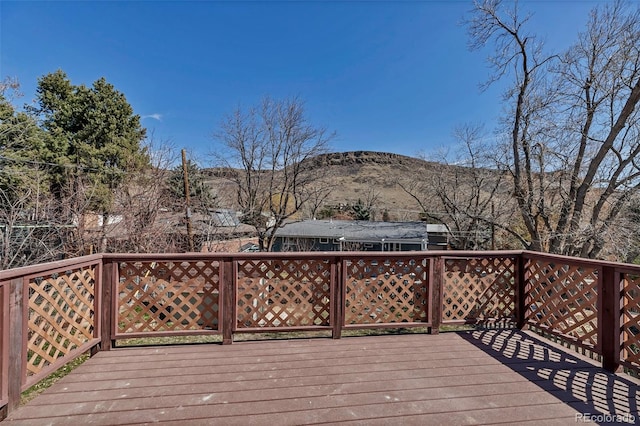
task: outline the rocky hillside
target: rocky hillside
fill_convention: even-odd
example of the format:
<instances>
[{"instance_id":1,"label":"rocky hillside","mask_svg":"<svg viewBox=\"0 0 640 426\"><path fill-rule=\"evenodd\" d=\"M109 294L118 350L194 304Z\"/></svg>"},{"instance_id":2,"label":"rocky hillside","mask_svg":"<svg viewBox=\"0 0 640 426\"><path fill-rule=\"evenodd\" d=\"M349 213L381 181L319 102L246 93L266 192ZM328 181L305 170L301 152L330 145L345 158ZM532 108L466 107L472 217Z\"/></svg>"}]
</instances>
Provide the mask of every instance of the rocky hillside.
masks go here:
<instances>
[{"instance_id":1,"label":"rocky hillside","mask_svg":"<svg viewBox=\"0 0 640 426\"><path fill-rule=\"evenodd\" d=\"M431 168L435 169L443 166L436 163L430 163L420 159L396 154L366 151L347 152L326 154L315 159L314 163L329 167L328 175L333 181L335 189L325 202L329 205L354 204L359 200L365 201L375 196L376 219L381 219L382 211L387 210L391 220L417 220L419 211L417 205L414 200L400 189L396 183L400 179L416 176L416 171ZM211 171L209 182L217 194L221 203L231 207L234 203L235 192L230 182Z\"/></svg>"}]
</instances>

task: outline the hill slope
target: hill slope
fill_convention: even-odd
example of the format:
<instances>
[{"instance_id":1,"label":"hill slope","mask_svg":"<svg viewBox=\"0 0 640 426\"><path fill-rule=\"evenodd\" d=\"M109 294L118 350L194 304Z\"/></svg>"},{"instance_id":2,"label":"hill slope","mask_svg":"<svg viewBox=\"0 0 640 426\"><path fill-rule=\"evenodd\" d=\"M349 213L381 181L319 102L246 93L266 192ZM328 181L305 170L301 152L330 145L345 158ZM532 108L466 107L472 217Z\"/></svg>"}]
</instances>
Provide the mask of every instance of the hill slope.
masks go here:
<instances>
[{"instance_id":1,"label":"hill slope","mask_svg":"<svg viewBox=\"0 0 640 426\"><path fill-rule=\"evenodd\" d=\"M314 159L314 163L319 163L329 168L328 173L335 185L333 192L326 200L326 205L354 204L360 199L365 202L373 196L376 197L375 206L375 219L380 220L383 211L388 210L391 220L418 220L419 209L415 201L401 189L396 183L399 179L415 176L418 170L441 169L443 165L429 162L416 158L396 154L366 151L347 152L326 154ZM235 207L235 192L232 183L221 177L216 177L214 171L210 169L210 177L208 182L217 194L220 204L226 207Z\"/></svg>"}]
</instances>

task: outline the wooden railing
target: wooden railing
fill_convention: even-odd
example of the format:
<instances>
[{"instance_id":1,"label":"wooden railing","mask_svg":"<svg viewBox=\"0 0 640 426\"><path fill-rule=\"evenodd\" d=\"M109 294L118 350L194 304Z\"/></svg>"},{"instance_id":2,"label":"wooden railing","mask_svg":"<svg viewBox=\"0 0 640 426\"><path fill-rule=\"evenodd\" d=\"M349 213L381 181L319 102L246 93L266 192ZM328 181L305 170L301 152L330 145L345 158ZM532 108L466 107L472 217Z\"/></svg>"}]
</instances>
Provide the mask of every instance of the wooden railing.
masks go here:
<instances>
[{"instance_id":1,"label":"wooden railing","mask_svg":"<svg viewBox=\"0 0 640 426\"><path fill-rule=\"evenodd\" d=\"M0 382L0 401L4 414L19 405L21 392L87 351L96 350L102 334L100 322L96 320L96 313L102 310L100 296L102 289L102 256L89 256L71 260L0 272L0 294L2 314L0 321L0 331L2 335L0 342L0 366L2 374Z\"/></svg>"},{"instance_id":2,"label":"wooden railing","mask_svg":"<svg viewBox=\"0 0 640 426\"><path fill-rule=\"evenodd\" d=\"M222 342L229 345L238 333L311 331L329 331L334 338L340 338L344 330L364 328L423 327L436 334L443 325L468 324L490 324L494 326L531 327L600 356L604 367L613 372L621 366L640 371L640 267L528 252L449 252L178 254L105 254L0 272L0 403L5 414L18 406L21 392L83 353L110 349L122 339L165 336L218 335Z\"/></svg>"}]
</instances>

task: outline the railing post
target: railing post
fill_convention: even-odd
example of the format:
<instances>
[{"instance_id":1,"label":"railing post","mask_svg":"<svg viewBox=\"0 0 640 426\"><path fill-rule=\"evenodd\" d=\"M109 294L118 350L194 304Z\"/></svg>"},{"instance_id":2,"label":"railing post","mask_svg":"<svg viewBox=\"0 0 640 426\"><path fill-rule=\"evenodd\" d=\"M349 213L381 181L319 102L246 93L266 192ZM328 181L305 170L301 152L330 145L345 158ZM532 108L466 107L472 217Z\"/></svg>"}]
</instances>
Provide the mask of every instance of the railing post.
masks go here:
<instances>
[{"instance_id":1,"label":"railing post","mask_svg":"<svg viewBox=\"0 0 640 426\"><path fill-rule=\"evenodd\" d=\"M117 321L117 308L114 310L114 297L118 297L113 293L118 290L115 281L118 274L116 270L117 263L113 261L105 262L103 259L102 270L101 294L100 307L101 311L99 316L101 323L100 327L101 333L100 340L101 338L100 351L110 351L113 345L113 338L112 334L113 326Z\"/></svg>"},{"instance_id":2,"label":"railing post","mask_svg":"<svg viewBox=\"0 0 640 426\"><path fill-rule=\"evenodd\" d=\"M514 292L515 301L514 303L516 322L517 329L524 329L526 326L526 288L525 265L524 255L522 253L516 257L514 283L515 287Z\"/></svg>"},{"instance_id":3,"label":"railing post","mask_svg":"<svg viewBox=\"0 0 640 426\"><path fill-rule=\"evenodd\" d=\"M4 285L0 285L0 298L1 302L0 309L0 379L0 398L4 402L0 406L0 421L4 420L7 416L7 396L8 390L7 390L9 370L8 366L9 354L9 335L10 331L9 320L9 308L10 304L9 300L10 290L10 282L8 282Z\"/></svg>"},{"instance_id":4,"label":"railing post","mask_svg":"<svg viewBox=\"0 0 640 426\"><path fill-rule=\"evenodd\" d=\"M344 268L342 267L343 259L340 257L334 257L332 260L330 273L331 279L331 288L330 293L332 297L331 303L332 309L332 339L340 339L341 337L343 318L343 310L345 306L345 296L343 284L343 272Z\"/></svg>"},{"instance_id":5,"label":"railing post","mask_svg":"<svg viewBox=\"0 0 640 426\"><path fill-rule=\"evenodd\" d=\"M443 293L444 271L444 259L440 256L430 259L430 272L429 283L431 290L430 313L431 319L430 317L431 326L429 330L429 334L439 334L439 331L442 320L442 301Z\"/></svg>"},{"instance_id":6,"label":"railing post","mask_svg":"<svg viewBox=\"0 0 640 426\"><path fill-rule=\"evenodd\" d=\"M602 364L603 368L611 372L617 372L620 367L620 349L621 345L620 320L621 308L620 304L621 290L621 274L615 270L614 266L603 266L602 273L599 282L598 297L598 327L597 334L602 356Z\"/></svg>"},{"instance_id":7,"label":"railing post","mask_svg":"<svg viewBox=\"0 0 640 426\"><path fill-rule=\"evenodd\" d=\"M222 278L221 282L222 290L222 326L223 344L232 344L233 340L233 326L235 319L235 293L236 289L235 282L236 279L235 274L235 261L231 258L226 258L222 260Z\"/></svg>"},{"instance_id":8,"label":"railing post","mask_svg":"<svg viewBox=\"0 0 640 426\"><path fill-rule=\"evenodd\" d=\"M8 366L9 374L7 386L8 388L8 397L7 414L18 408L21 398L22 385L26 372L26 367L25 363L26 355L26 348L25 321L28 321L28 307L25 302L24 285L24 281L21 276L20 278L15 278L10 281L9 310L9 357Z\"/></svg>"}]
</instances>

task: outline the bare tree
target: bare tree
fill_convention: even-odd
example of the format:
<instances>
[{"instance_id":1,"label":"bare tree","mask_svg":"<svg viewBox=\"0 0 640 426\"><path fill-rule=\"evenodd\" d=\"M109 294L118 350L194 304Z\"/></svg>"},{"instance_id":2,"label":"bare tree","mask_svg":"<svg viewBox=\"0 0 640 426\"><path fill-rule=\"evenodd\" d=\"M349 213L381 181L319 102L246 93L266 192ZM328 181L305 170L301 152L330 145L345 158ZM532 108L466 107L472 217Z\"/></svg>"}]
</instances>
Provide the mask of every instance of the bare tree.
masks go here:
<instances>
[{"instance_id":1,"label":"bare tree","mask_svg":"<svg viewBox=\"0 0 640 426\"><path fill-rule=\"evenodd\" d=\"M359 198L355 204L351 206L351 214L355 220L376 220L375 215L376 209L376 205L380 198L380 191L372 187L368 187L365 193L364 198Z\"/></svg>"},{"instance_id":2,"label":"bare tree","mask_svg":"<svg viewBox=\"0 0 640 426\"><path fill-rule=\"evenodd\" d=\"M258 235L260 250L270 250L275 238L275 231L283 225L286 219L297 213L310 198L309 186L319 179L323 165L313 159L327 151L328 142L334 136L322 128L310 124L306 116L303 102L297 98L278 100L264 98L260 106L245 110L238 108L224 119L215 135L219 145L215 158L229 169L236 169L228 175L237 184L237 202L244 214L244 222L255 227Z\"/></svg>"},{"instance_id":3,"label":"bare tree","mask_svg":"<svg viewBox=\"0 0 640 426\"><path fill-rule=\"evenodd\" d=\"M511 239L520 237L509 228L513 207L509 204L510 192L506 185L505 175L493 167L498 158L493 150L488 150L483 140L485 135L481 125L464 125L455 129L454 134L459 143L454 158L447 152L442 154L438 161L439 168L427 162L424 170L417 170L416 174L398 182L399 187L413 198L422 210L422 216L424 220L446 225L451 237L451 246L460 249L486 249L495 248L496 230L500 232L501 248L507 247Z\"/></svg>"},{"instance_id":4,"label":"bare tree","mask_svg":"<svg viewBox=\"0 0 640 426\"><path fill-rule=\"evenodd\" d=\"M315 240L311 238L290 237L285 240L281 251L286 252L292 251L303 252L310 252L315 250L317 246Z\"/></svg>"},{"instance_id":5,"label":"bare tree","mask_svg":"<svg viewBox=\"0 0 640 426\"><path fill-rule=\"evenodd\" d=\"M131 174L129 179L120 187L117 194L115 211L121 220L111 227L112 239L111 248L126 252L177 252L182 251L179 229L172 220L163 221L159 220L161 214L165 209L168 214L172 202L167 187L167 182L171 172L171 167L178 157L177 150L169 143L157 143L151 138L146 147L149 153L150 161L150 167Z\"/></svg>"},{"instance_id":6,"label":"bare tree","mask_svg":"<svg viewBox=\"0 0 640 426\"><path fill-rule=\"evenodd\" d=\"M6 190L0 189L0 270L58 260L65 255L65 242L72 226L54 221L52 214L55 210L51 207L52 199L39 196L39 212L34 211L34 197L39 195L28 191L9 194ZM33 217L36 213L39 217Z\"/></svg>"},{"instance_id":7,"label":"bare tree","mask_svg":"<svg viewBox=\"0 0 640 426\"><path fill-rule=\"evenodd\" d=\"M317 219L320 212L324 206L325 202L335 189L337 185L336 181L330 177L326 178L316 179L304 188L305 193L306 191L307 200L305 207L305 217L312 219Z\"/></svg>"},{"instance_id":8,"label":"bare tree","mask_svg":"<svg viewBox=\"0 0 640 426\"><path fill-rule=\"evenodd\" d=\"M340 250L343 251L353 252L358 251L364 251L364 244L363 242L355 241L343 241L340 246Z\"/></svg>"},{"instance_id":9,"label":"bare tree","mask_svg":"<svg viewBox=\"0 0 640 426\"><path fill-rule=\"evenodd\" d=\"M640 152L640 119L638 111L640 100L640 10L629 11L621 0L593 9L584 32L579 34L578 41L562 55L545 54L540 43L525 31L526 17L521 17L517 3L510 3L506 9L498 0L487 0L476 4L475 13L468 23L473 48L479 48L490 42L494 43L494 54L488 59L494 71L489 82L508 77L512 84L505 97L511 109L503 122L510 136L507 143L510 156L503 166L511 174L514 194L526 233L527 248L586 257L597 257L611 240L620 212L624 210L640 184L640 170L635 158Z\"/></svg>"},{"instance_id":10,"label":"bare tree","mask_svg":"<svg viewBox=\"0 0 640 426\"><path fill-rule=\"evenodd\" d=\"M632 199L629 207L621 216L617 222L615 239L617 243L611 246L611 253L614 258L627 263L637 263L640 258L640 198L637 193Z\"/></svg>"}]
</instances>

